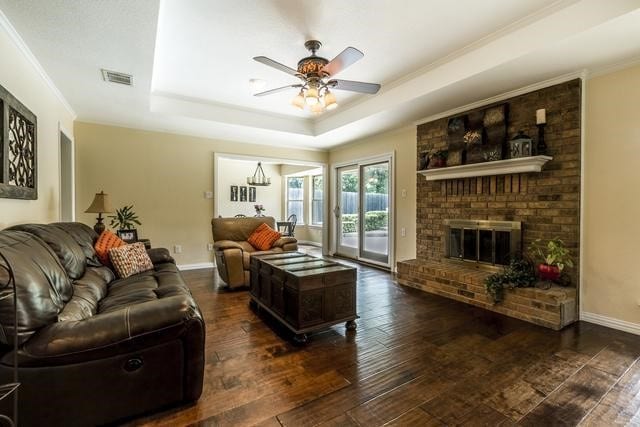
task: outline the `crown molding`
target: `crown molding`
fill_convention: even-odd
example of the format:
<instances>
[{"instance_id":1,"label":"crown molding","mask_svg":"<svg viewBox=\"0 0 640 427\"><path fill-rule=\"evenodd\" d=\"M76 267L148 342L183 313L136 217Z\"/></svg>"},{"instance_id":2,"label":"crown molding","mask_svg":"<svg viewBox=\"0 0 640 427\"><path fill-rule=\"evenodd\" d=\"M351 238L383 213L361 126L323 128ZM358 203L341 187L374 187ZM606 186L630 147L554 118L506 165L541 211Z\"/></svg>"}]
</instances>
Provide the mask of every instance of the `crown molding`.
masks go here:
<instances>
[{"instance_id":1,"label":"crown molding","mask_svg":"<svg viewBox=\"0 0 640 427\"><path fill-rule=\"evenodd\" d=\"M520 88L487 98L433 115L427 117L416 121L413 124L417 126L423 124L471 110L518 96L558 84L563 83L578 78L585 79L587 75L586 69L566 74L543 81L531 84Z\"/></svg>"},{"instance_id":2,"label":"crown molding","mask_svg":"<svg viewBox=\"0 0 640 427\"><path fill-rule=\"evenodd\" d=\"M599 67L589 70L587 77L589 79L593 78L598 77L629 68L640 65L640 57L635 57L619 62Z\"/></svg>"},{"instance_id":3,"label":"crown molding","mask_svg":"<svg viewBox=\"0 0 640 427\"><path fill-rule=\"evenodd\" d=\"M0 9L0 25L5 31L14 44L18 49L31 64L64 107L72 117L72 120L76 120L77 114L51 79L35 56L10 22L4 13Z\"/></svg>"}]
</instances>

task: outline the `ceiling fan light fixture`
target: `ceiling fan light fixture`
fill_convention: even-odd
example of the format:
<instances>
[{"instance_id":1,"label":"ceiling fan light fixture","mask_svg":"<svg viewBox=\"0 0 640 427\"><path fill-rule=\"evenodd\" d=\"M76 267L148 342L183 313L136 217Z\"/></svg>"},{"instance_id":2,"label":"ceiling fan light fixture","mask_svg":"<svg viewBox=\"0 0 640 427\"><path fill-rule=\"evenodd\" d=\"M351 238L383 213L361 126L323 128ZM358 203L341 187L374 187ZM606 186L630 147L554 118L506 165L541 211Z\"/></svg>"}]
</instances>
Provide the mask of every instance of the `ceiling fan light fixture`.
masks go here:
<instances>
[{"instance_id":1,"label":"ceiling fan light fixture","mask_svg":"<svg viewBox=\"0 0 640 427\"><path fill-rule=\"evenodd\" d=\"M323 112L324 110L324 109L323 105L319 102L310 107L312 113L315 114L319 114Z\"/></svg>"},{"instance_id":2,"label":"ceiling fan light fixture","mask_svg":"<svg viewBox=\"0 0 640 427\"><path fill-rule=\"evenodd\" d=\"M324 95L324 100L325 108L328 110L332 110L338 107L338 103L337 103L335 95L327 89Z\"/></svg>"},{"instance_id":3,"label":"ceiling fan light fixture","mask_svg":"<svg viewBox=\"0 0 640 427\"><path fill-rule=\"evenodd\" d=\"M304 95L302 89L292 100L291 102L293 106L297 108L302 110L304 109L305 101Z\"/></svg>"},{"instance_id":4,"label":"ceiling fan light fixture","mask_svg":"<svg viewBox=\"0 0 640 427\"><path fill-rule=\"evenodd\" d=\"M309 87L306 92L305 96L305 100L307 105L312 106L318 103L319 102L318 95L318 89L314 87Z\"/></svg>"}]
</instances>

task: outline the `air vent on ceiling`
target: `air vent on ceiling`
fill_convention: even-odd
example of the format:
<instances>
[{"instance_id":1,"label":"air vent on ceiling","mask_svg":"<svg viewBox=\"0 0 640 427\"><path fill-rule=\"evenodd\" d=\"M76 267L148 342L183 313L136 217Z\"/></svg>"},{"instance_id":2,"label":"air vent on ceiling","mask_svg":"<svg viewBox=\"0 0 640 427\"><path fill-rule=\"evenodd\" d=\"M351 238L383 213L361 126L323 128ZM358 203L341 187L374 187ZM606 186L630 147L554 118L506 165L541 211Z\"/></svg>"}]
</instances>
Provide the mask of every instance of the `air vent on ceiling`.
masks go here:
<instances>
[{"instance_id":1,"label":"air vent on ceiling","mask_svg":"<svg viewBox=\"0 0 640 427\"><path fill-rule=\"evenodd\" d=\"M133 82L133 76L123 73L102 69L103 80L110 82L120 84L132 86Z\"/></svg>"}]
</instances>

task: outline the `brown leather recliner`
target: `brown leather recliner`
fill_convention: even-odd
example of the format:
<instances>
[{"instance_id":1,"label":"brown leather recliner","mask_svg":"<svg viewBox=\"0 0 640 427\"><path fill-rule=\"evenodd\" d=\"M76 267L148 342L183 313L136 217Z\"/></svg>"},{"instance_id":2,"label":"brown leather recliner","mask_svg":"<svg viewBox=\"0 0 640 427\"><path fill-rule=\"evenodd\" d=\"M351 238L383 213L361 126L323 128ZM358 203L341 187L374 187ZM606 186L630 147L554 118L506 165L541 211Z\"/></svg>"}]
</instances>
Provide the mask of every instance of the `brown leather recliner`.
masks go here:
<instances>
[{"instance_id":1,"label":"brown leather recliner","mask_svg":"<svg viewBox=\"0 0 640 427\"><path fill-rule=\"evenodd\" d=\"M167 250L158 248L149 250L154 269L123 279L116 279L112 271L100 263L92 246L98 237L91 228L79 223L59 223L46 225L34 224L16 226L0 232L0 250L7 259L14 273L18 304L17 339L20 389L18 414L20 425L80 426L105 424L172 405L197 400L203 390L205 325L198 307ZM13 318L13 291L4 287L0 292L0 384L12 381L13 335L16 328ZM0 402L0 413L11 413L11 397ZM0 269L0 283L7 284L7 273Z\"/></svg>"},{"instance_id":2,"label":"brown leather recliner","mask_svg":"<svg viewBox=\"0 0 640 427\"><path fill-rule=\"evenodd\" d=\"M259 251L246 240L260 224L265 223L275 229L275 219L271 217L249 217L247 218L213 218L212 223L212 230L214 242L215 256L217 269L221 279L232 289L250 285L250 259L252 255L270 253L275 253L287 251L294 251L298 250L297 239L290 237L283 237L276 241L271 249L267 251Z\"/></svg>"}]
</instances>

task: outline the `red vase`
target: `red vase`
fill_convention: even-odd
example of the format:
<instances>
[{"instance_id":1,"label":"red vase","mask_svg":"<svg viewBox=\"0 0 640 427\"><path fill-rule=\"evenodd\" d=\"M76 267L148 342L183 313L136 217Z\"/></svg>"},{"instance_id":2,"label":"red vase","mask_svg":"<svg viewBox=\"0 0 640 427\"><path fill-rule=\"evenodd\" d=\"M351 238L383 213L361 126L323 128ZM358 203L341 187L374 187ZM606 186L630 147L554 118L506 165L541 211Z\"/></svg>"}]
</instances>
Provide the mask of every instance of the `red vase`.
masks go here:
<instances>
[{"instance_id":1,"label":"red vase","mask_svg":"<svg viewBox=\"0 0 640 427\"><path fill-rule=\"evenodd\" d=\"M558 280L560 276L560 270L557 266L544 264L539 264L538 267L539 276L541 280L554 282Z\"/></svg>"}]
</instances>

